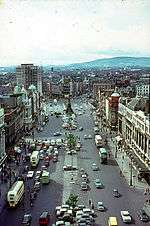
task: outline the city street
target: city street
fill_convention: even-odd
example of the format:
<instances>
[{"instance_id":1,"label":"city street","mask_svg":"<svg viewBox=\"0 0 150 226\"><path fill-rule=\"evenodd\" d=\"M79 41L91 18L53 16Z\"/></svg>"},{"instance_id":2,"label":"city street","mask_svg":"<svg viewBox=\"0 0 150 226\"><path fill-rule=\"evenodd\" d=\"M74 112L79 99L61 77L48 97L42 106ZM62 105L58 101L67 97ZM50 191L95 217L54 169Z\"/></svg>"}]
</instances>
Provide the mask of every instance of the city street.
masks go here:
<instances>
[{"instance_id":1,"label":"city street","mask_svg":"<svg viewBox=\"0 0 150 226\"><path fill-rule=\"evenodd\" d=\"M50 185L42 185L37 197L32 207L30 207L29 200L29 194L27 191L27 186L31 187L33 183L33 179L26 181L26 190L24 206L22 205L18 206L17 208L12 210L5 208L1 214L0 219L0 226L20 226L23 215L29 211L32 215L32 226L38 225L38 220L41 212L45 210L49 211L51 216L50 225L55 222L54 210L56 206L65 202L71 193L79 195L78 204L82 204L89 205L89 199L91 199L94 204L97 217L95 219L95 225L100 226L104 226L108 225L108 216L116 216L118 219L118 225L122 226L124 224L121 219L120 214L120 210L129 210L133 218L135 225L139 226L146 225L146 223L142 223L137 216L138 210L143 207L144 200L143 197L143 190L137 190L128 186L124 178L120 177L119 169L112 155L111 155L107 165L102 165L100 162L98 151L95 145L93 127L94 129L94 121L87 103L82 103L82 106L85 111L85 113L81 115L77 115L77 122L78 128L83 126L83 131L79 131L79 129L73 131L74 134L79 137L82 144L81 151L77 153L77 156L73 156L71 161L65 153L63 148L60 149L57 163L50 162L49 170L51 177ZM35 131L34 136L35 139L51 139L54 135L55 132L61 131L63 135L59 137L64 137L65 130L61 128L62 122L61 117L56 118L56 116L49 116L49 122L44 126L44 130L39 133ZM81 184L80 173L75 171L73 172L63 172L63 167L67 161L70 161L77 165L78 169L83 168L88 173L90 182L88 191L81 191ZM104 212L97 212L96 207L98 201L103 201L106 211ZM95 189L94 180L99 178L104 185L104 189ZM114 188L117 188L121 194L121 198L113 198L112 192ZM100 169L99 171L92 171L92 163L97 163ZM79 105L81 108L81 103L79 104L79 100L75 100L72 105L73 107ZM92 134L92 139L84 139L85 134ZM37 170L41 168L42 162L40 161ZM48 113L53 109L48 105ZM63 104L61 100L60 107L63 111ZM73 183L71 180L73 175Z\"/></svg>"}]
</instances>

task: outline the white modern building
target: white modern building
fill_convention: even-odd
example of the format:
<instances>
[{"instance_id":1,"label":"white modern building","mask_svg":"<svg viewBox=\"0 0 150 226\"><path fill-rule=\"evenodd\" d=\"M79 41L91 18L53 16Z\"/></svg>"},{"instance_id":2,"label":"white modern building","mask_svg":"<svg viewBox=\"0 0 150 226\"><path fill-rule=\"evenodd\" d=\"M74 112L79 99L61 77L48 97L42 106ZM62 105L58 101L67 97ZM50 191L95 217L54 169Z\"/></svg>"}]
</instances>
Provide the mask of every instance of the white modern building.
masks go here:
<instances>
[{"instance_id":1,"label":"white modern building","mask_svg":"<svg viewBox=\"0 0 150 226\"><path fill-rule=\"evenodd\" d=\"M138 84L140 85L136 85L136 94L137 96L141 96L145 97L145 96L149 97L150 93L150 84Z\"/></svg>"},{"instance_id":2,"label":"white modern building","mask_svg":"<svg viewBox=\"0 0 150 226\"><path fill-rule=\"evenodd\" d=\"M2 108L0 108L0 165L3 163L6 158L5 147L5 131L4 127L5 129L4 118L4 109Z\"/></svg>"},{"instance_id":3,"label":"white modern building","mask_svg":"<svg viewBox=\"0 0 150 226\"><path fill-rule=\"evenodd\" d=\"M31 84L33 84L36 88L37 90L40 94L42 97L42 77L43 71L42 67L36 66L32 64L21 64L21 66L16 67L16 78L17 84L21 86L23 85L26 88L24 89L28 89Z\"/></svg>"}]
</instances>

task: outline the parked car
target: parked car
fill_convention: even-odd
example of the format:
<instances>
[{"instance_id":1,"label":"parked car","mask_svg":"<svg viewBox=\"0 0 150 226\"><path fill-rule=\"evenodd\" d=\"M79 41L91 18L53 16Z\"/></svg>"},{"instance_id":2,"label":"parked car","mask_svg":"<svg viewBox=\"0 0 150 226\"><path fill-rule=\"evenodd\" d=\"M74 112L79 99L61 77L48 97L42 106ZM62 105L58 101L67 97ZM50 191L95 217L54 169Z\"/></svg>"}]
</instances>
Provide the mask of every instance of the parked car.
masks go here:
<instances>
[{"instance_id":1,"label":"parked car","mask_svg":"<svg viewBox=\"0 0 150 226\"><path fill-rule=\"evenodd\" d=\"M146 212L142 209L138 212L140 213L138 214L141 221L144 222L148 222L149 221L149 217Z\"/></svg>"},{"instance_id":2,"label":"parked car","mask_svg":"<svg viewBox=\"0 0 150 226\"><path fill-rule=\"evenodd\" d=\"M31 224L32 218L31 214L27 213L25 214L24 214L22 222L22 225L26 226L30 226Z\"/></svg>"},{"instance_id":3,"label":"parked car","mask_svg":"<svg viewBox=\"0 0 150 226\"><path fill-rule=\"evenodd\" d=\"M132 218L128 210L124 210L120 212L121 214L122 219L124 223L131 223L132 222Z\"/></svg>"},{"instance_id":4,"label":"parked car","mask_svg":"<svg viewBox=\"0 0 150 226\"><path fill-rule=\"evenodd\" d=\"M35 181L34 187L33 187L35 191L39 191L41 187L41 183L38 181L36 183Z\"/></svg>"},{"instance_id":5,"label":"parked car","mask_svg":"<svg viewBox=\"0 0 150 226\"><path fill-rule=\"evenodd\" d=\"M27 176L27 178L31 179L31 177L32 179L34 175L34 171L28 171Z\"/></svg>"}]
</instances>

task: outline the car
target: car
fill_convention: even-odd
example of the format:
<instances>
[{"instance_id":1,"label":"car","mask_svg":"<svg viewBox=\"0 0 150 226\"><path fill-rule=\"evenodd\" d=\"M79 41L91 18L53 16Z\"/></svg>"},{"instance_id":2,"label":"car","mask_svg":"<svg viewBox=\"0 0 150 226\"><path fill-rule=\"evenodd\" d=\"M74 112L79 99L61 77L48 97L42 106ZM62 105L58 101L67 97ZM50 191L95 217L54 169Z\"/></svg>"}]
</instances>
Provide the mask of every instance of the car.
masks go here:
<instances>
[{"instance_id":1,"label":"car","mask_svg":"<svg viewBox=\"0 0 150 226\"><path fill-rule=\"evenodd\" d=\"M38 181L40 179L41 175L42 172L40 171L36 171L35 176L35 180Z\"/></svg>"},{"instance_id":2,"label":"car","mask_svg":"<svg viewBox=\"0 0 150 226\"><path fill-rule=\"evenodd\" d=\"M81 177L82 181L87 182L89 181L88 176L86 174L82 174Z\"/></svg>"},{"instance_id":3,"label":"car","mask_svg":"<svg viewBox=\"0 0 150 226\"><path fill-rule=\"evenodd\" d=\"M52 135L57 136L59 136L63 134L60 132L56 132Z\"/></svg>"},{"instance_id":4,"label":"car","mask_svg":"<svg viewBox=\"0 0 150 226\"><path fill-rule=\"evenodd\" d=\"M35 191L39 191L41 186L41 184L38 180L37 183L36 181L33 188Z\"/></svg>"},{"instance_id":5,"label":"car","mask_svg":"<svg viewBox=\"0 0 150 226\"><path fill-rule=\"evenodd\" d=\"M42 160L44 159L44 154L39 154L39 159Z\"/></svg>"},{"instance_id":6,"label":"car","mask_svg":"<svg viewBox=\"0 0 150 226\"><path fill-rule=\"evenodd\" d=\"M65 165L64 167L63 165L63 170L65 171L69 170L67 171L72 170L77 170L77 167L75 166L69 165Z\"/></svg>"},{"instance_id":7,"label":"car","mask_svg":"<svg viewBox=\"0 0 150 226\"><path fill-rule=\"evenodd\" d=\"M81 184L81 190L83 191L87 191L88 189L88 185L84 180Z\"/></svg>"},{"instance_id":8,"label":"car","mask_svg":"<svg viewBox=\"0 0 150 226\"><path fill-rule=\"evenodd\" d=\"M34 171L28 171L27 176L27 178L33 178L34 174Z\"/></svg>"},{"instance_id":9,"label":"car","mask_svg":"<svg viewBox=\"0 0 150 226\"><path fill-rule=\"evenodd\" d=\"M22 222L22 225L26 226L30 226L31 224L32 218L31 214L27 213L25 214L24 214Z\"/></svg>"},{"instance_id":10,"label":"car","mask_svg":"<svg viewBox=\"0 0 150 226\"><path fill-rule=\"evenodd\" d=\"M96 163L93 163L92 166L92 170L94 171L98 171L99 169L99 168Z\"/></svg>"},{"instance_id":11,"label":"car","mask_svg":"<svg viewBox=\"0 0 150 226\"><path fill-rule=\"evenodd\" d=\"M79 131L83 131L83 127L81 127L80 126Z\"/></svg>"},{"instance_id":12,"label":"car","mask_svg":"<svg viewBox=\"0 0 150 226\"><path fill-rule=\"evenodd\" d=\"M39 225L42 226L47 226L49 222L50 216L48 212L49 211L45 211L40 215L39 220Z\"/></svg>"},{"instance_id":13,"label":"car","mask_svg":"<svg viewBox=\"0 0 150 226\"><path fill-rule=\"evenodd\" d=\"M65 165L64 167L63 165L63 170L67 171L68 170L72 170L72 165Z\"/></svg>"},{"instance_id":14,"label":"car","mask_svg":"<svg viewBox=\"0 0 150 226\"><path fill-rule=\"evenodd\" d=\"M119 192L118 193L118 189L113 189L113 196L119 198L121 196Z\"/></svg>"},{"instance_id":15,"label":"car","mask_svg":"<svg viewBox=\"0 0 150 226\"><path fill-rule=\"evenodd\" d=\"M48 160L47 159L44 163L47 168L50 164Z\"/></svg>"},{"instance_id":16,"label":"car","mask_svg":"<svg viewBox=\"0 0 150 226\"><path fill-rule=\"evenodd\" d=\"M140 213L138 214L141 221L144 222L148 222L149 221L149 217L145 211L146 210L142 209L138 212Z\"/></svg>"},{"instance_id":17,"label":"car","mask_svg":"<svg viewBox=\"0 0 150 226\"><path fill-rule=\"evenodd\" d=\"M41 166L41 171L47 170L47 167L44 165Z\"/></svg>"},{"instance_id":18,"label":"car","mask_svg":"<svg viewBox=\"0 0 150 226\"><path fill-rule=\"evenodd\" d=\"M122 219L124 223L131 223L132 222L132 218L128 210L124 210L120 211Z\"/></svg>"},{"instance_id":19,"label":"car","mask_svg":"<svg viewBox=\"0 0 150 226\"><path fill-rule=\"evenodd\" d=\"M84 139L88 139L88 137L85 133L84 138Z\"/></svg>"},{"instance_id":20,"label":"car","mask_svg":"<svg viewBox=\"0 0 150 226\"><path fill-rule=\"evenodd\" d=\"M75 212L81 210L82 210L86 207L84 206L86 205L80 204L78 205L74 208L74 210Z\"/></svg>"},{"instance_id":21,"label":"car","mask_svg":"<svg viewBox=\"0 0 150 226\"><path fill-rule=\"evenodd\" d=\"M92 135L88 135L88 139L92 139Z\"/></svg>"},{"instance_id":22,"label":"car","mask_svg":"<svg viewBox=\"0 0 150 226\"><path fill-rule=\"evenodd\" d=\"M95 215L95 214L94 210L92 210L89 208L84 208L83 211L84 214L89 214L89 215L94 217Z\"/></svg>"},{"instance_id":23,"label":"car","mask_svg":"<svg viewBox=\"0 0 150 226\"><path fill-rule=\"evenodd\" d=\"M53 157L52 161L55 162L59 161L58 160L58 157L57 156L53 156Z\"/></svg>"},{"instance_id":24,"label":"car","mask_svg":"<svg viewBox=\"0 0 150 226\"><path fill-rule=\"evenodd\" d=\"M94 183L97 189L99 189L100 187L100 189L104 188L104 186L100 180L101 179L95 179Z\"/></svg>"},{"instance_id":25,"label":"car","mask_svg":"<svg viewBox=\"0 0 150 226\"><path fill-rule=\"evenodd\" d=\"M104 211L105 209L104 204L103 206L103 202L98 202L97 205L97 209L100 211Z\"/></svg>"}]
</instances>

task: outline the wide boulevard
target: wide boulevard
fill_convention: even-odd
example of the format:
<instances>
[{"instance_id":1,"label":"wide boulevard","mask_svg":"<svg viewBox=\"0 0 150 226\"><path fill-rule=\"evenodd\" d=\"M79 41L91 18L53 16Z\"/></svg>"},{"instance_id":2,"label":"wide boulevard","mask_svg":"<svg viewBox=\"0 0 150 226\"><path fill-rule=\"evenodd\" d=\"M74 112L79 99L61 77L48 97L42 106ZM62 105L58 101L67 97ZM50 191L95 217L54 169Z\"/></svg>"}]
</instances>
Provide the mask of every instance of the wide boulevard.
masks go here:
<instances>
[{"instance_id":1,"label":"wide boulevard","mask_svg":"<svg viewBox=\"0 0 150 226\"><path fill-rule=\"evenodd\" d=\"M80 115L78 113L76 118L78 129L72 131L75 135L79 137L82 144L81 151L72 157L72 162L77 164L78 169L83 168L88 173L90 182L89 183L89 191L81 191L81 180L79 171L75 172L64 172L63 167L68 158L63 147L60 149L57 163L50 162L49 170L51 175L51 181L49 185L43 185L32 207L30 207L29 200L29 195L27 191L27 186L31 187L35 179L28 180L26 186L26 190L24 206L22 205L18 206L17 208L12 210L5 208L0 217L0 226L20 226L23 215L29 212L32 214L32 226L39 225L38 220L41 212L45 210L49 211L51 216L50 225L55 222L55 216L54 211L56 206L64 203L71 193L78 195L78 204L84 204L88 207L90 198L94 204L97 216L95 219L95 225L100 226L104 226L108 225L108 216L116 216L118 219L118 225L120 226L124 225L121 218L120 213L121 210L129 210L134 220L132 224L139 226L146 225L146 223L142 223L139 219L137 214L139 209L143 206L143 196L142 191L131 188L127 185L125 179L120 176L118 167L112 155L110 157L107 165L102 165L100 162L98 151L95 145L93 127L94 129L94 121L91 112L90 106L86 100L77 99L72 102L73 109L80 108L80 112L85 112ZM62 127L62 119L63 118L49 115L49 121L45 126L43 131L39 133L35 132L35 139L51 139L54 133L58 131L63 132L60 137L64 137L66 131ZM96 209L96 205L98 201L103 201L106 211L104 212L98 212ZM98 178L101 180L104 185L104 189L95 189L94 180ZM119 198L113 198L112 192L114 188L118 189L122 196ZM92 171L92 163L97 163L100 169L99 171ZM85 134L92 134L92 139L84 139ZM58 104L60 109L63 109L63 102L59 100ZM53 107L48 102L47 107L49 113ZM40 159L40 163L37 169L41 169L42 162ZM79 131L79 127L83 127L83 131Z\"/></svg>"}]
</instances>

